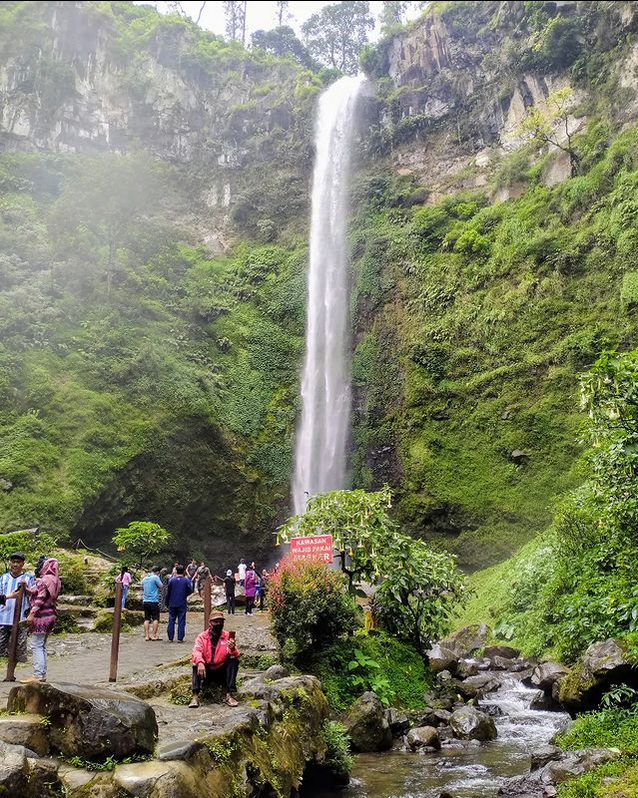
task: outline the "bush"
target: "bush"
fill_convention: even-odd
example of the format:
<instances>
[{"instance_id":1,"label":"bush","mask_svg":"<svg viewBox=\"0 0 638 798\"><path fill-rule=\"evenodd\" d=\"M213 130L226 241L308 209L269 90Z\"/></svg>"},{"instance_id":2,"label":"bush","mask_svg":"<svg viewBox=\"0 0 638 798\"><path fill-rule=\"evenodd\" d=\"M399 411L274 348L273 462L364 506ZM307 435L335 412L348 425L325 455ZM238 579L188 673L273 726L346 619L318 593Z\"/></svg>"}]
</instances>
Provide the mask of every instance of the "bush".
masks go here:
<instances>
[{"instance_id":1,"label":"bush","mask_svg":"<svg viewBox=\"0 0 638 798\"><path fill-rule=\"evenodd\" d=\"M336 774L349 774L352 769L354 763L354 759L350 752L349 739L345 726L341 723L334 721L327 720L323 722L322 730L322 734L326 747L326 751L325 764Z\"/></svg>"},{"instance_id":2,"label":"bush","mask_svg":"<svg viewBox=\"0 0 638 798\"><path fill-rule=\"evenodd\" d=\"M285 558L276 574L270 579L269 592L273 631L282 651L283 658L297 665L307 661L313 653L323 650L337 639L354 631L356 623L356 607L352 598L348 595L345 579L341 573L329 570L322 561L295 561Z\"/></svg>"}]
</instances>

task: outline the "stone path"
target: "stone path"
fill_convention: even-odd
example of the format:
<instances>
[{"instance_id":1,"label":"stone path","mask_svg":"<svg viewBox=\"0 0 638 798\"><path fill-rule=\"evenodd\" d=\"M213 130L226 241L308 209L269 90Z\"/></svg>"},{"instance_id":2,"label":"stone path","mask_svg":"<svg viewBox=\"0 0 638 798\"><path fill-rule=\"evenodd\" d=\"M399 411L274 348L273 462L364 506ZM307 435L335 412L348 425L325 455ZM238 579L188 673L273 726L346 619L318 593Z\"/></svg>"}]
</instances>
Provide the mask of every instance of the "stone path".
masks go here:
<instances>
[{"instance_id":1,"label":"stone path","mask_svg":"<svg viewBox=\"0 0 638 798\"><path fill-rule=\"evenodd\" d=\"M203 629L203 613L191 612L187 616L186 643L169 642L166 637L166 616L162 615L159 634L163 639L157 642L144 642L142 627L121 635L117 687L151 678L148 672L156 666L175 663L175 674L190 673L188 661L195 636ZM108 684L111 638L109 634L87 632L78 634L52 635L48 643L49 658L48 675L49 681L63 681L81 684ZM250 654L271 654L277 649L269 630L269 613L265 612L247 616L240 614L227 617L225 628L237 630L237 642L240 652ZM16 676L18 680L32 674L29 651L29 662L17 665ZM14 683L0 682L0 706L5 706L9 691ZM0 679L6 670L6 659L0 659Z\"/></svg>"}]
</instances>

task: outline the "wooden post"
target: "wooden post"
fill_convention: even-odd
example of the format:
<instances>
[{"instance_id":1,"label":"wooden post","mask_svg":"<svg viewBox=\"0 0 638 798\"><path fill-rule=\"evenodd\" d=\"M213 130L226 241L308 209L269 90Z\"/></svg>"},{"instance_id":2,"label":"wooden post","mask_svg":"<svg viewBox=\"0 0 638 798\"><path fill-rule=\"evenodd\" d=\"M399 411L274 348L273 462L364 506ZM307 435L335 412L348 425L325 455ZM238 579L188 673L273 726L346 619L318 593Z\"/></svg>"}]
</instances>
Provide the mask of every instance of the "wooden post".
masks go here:
<instances>
[{"instance_id":1,"label":"wooden post","mask_svg":"<svg viewBox=\"0 0 638 798\"><path fill-rule=\"evenodd\" d=\"M119 652L120 633L121 629L122 603L122 597L123 587L122 582L116 582L115 593L115 600L113 620L110 666L109 682L116 682Z\"/></svg>"},{"instance_id":2,"label":"wooden post","mask_svg":"<svg viewBox=\"0 0 638 798\"><path fill-rule=\"evenodd\" d=\"M15 599L14 614L8 650L8 662L6 675L4 681L7 682L15 681L15 669L17 662L19 631L19 627L25 591L26 586L24 582L20 582L17 589L18 594Z\"/></svg>"},{"instance_id":3,"label":"wooden post","mask_svg":"<svg viewBox=\"0 0 638 798\"><path fill-rule=\"evenodd\" d=\"M208 628L210 618L212 601L212 579L209 575L205 580L203 597L204 601L204 630Z\"/></svg>"}]
</instances>

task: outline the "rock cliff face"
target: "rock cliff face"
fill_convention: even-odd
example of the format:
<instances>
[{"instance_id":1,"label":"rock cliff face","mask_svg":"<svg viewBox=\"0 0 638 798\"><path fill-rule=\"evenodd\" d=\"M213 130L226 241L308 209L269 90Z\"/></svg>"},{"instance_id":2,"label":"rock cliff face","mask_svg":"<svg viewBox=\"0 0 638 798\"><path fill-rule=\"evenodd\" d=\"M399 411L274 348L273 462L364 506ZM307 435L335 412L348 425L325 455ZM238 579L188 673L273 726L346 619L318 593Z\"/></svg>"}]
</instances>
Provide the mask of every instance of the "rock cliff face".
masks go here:
<instances>
[{"instance_id":1,"label":"rock cliff face","mask_svg":"<svg viewBox=\"0 0 638 798\"><path fill-rule=\"evenodd\" d=\"M210 36L198 39L193 25L163 24L159 15L152 29L143 29L133 7L104 10L83 2L51 2L39 4L16 4L11 33L0 68L0 150L59 153L111 151L125 153L142 148L187 170L197 189L192 199L213 229L207 242L215 249L223 249L228 235L229 212L243 204L245 213L250 211L257 166L267 165L275 182L280 171L293 183L306 181L310 152L298 128L303 128L310 106L294 99L300 70L292 64L251 57L242 48L230 46Z\"/></svg>"},{"instance_id":2,"label":"rock cliff face","mask_svg":"<svg viewBox=\"0 0 638 798\"><path fill-rule=\"evenodd\" d=\"M519 129L529 107L536 106L545 114L548 96L557 89L572 88L571 107L575 109L569 121L570 134L582 129L586 120L577 108L586 98L586 92L574 84L573 73L558 61L553 69L538 71L534 58L541 45L540 37L535 39L528 57L521 58L534 34L521 2L487 2L449 9L432 13L381 45L375 66L377 75L391 80L382 90L384 124L401 132L392 156L395 168L402 174L414 174L435 190L456 190L486 185L485 175L499 156L525 143ZM632 2L609 3L605 9L597 8L595 22L588 18L596 4L579 2L543 3L548 14L561 21L574 24L574 41L563 46L589 46L593 40L600 46L612 46L636 26L638 10ZM632 65L636 54L630 49L616 68L622 85L635 97L638 85ZM548 179L549 185L570 175L563 162ZM560 122L555 129L560 141L565 137ZM584 30L588 35L584 45Z\"/></svg>"}]
</instances>

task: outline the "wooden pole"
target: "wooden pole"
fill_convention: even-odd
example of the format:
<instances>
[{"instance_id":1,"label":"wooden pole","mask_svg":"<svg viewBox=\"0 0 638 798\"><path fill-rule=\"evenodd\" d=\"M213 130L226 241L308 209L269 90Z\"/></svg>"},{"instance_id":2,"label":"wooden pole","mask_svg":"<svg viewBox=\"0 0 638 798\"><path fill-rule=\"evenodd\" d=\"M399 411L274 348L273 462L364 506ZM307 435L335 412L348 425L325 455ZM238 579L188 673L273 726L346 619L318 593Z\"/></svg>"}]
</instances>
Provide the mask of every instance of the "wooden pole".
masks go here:
<instances>
[{"instance_id":1,"label":"wooden pole","mask_svg":"<svg viewBox=\"0 0 638 798\"><path fill-rule=\"evenodd\" d=\"M20 582L17 589L18 594L15 600L14 613L8 651L8 662L6 675L4 681L7 682L15 681L15 669L17 662L19 631L19 627L25 590L25 582Z\"/></svg>"},{"instance_id":2,"label":"wooden pole","mask_svg":"<svg viewBox=\"0 0 638 798\"><path fill-rule=\"evenodd\" d=\"M113 620L110 666L109 682L116 682L117 674L119 651L120 634L121 628L122 604L122 595L123 587L122 582L116 582L115 593L115 600Z\"/></svg>"},{"instance_id":3,"label":"wooden pole","mask_svg":"<svg viewBox=\"0 0 638 798\"><path fill-rule=\"evenodd\" d=\"M203 597L204 599L204 630L208 628L210 618L212 602L212 579L209 575L205 580Z\"/></svg>"}]
</instances>

